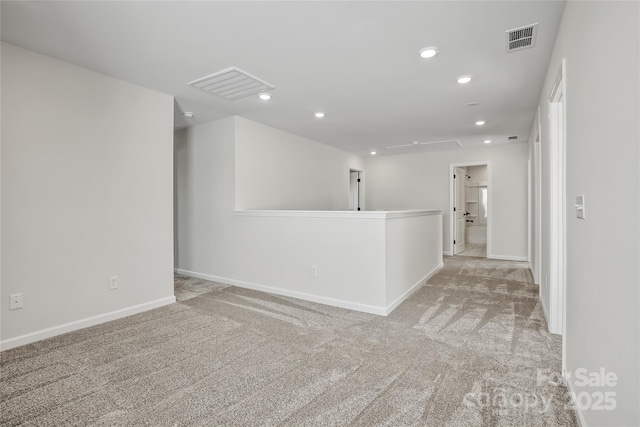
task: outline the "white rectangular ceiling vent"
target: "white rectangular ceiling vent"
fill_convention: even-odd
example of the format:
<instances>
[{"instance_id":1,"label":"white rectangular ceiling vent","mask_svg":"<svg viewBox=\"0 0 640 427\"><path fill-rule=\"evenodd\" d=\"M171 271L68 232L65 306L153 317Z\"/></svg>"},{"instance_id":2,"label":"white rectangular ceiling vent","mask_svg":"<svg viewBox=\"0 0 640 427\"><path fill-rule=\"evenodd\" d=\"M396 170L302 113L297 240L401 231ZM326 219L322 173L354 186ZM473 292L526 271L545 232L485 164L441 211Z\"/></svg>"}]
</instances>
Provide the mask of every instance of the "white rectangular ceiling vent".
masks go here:
<instances>
[{"instance_id":1,"label":"white rectangular ceiling vent","mask_svg":"<svg viewBox=\"0 0 640 427\"><path fill-rule=\"evenodd\" d=\"M187 84L190 86L221 97L228 100L234 100L274 89L274 86L235 67L232 67L193 81Z\"/></svg>"},{"instance_id":2,"label":"white rectangular ceiling vent","mask_svg":"<svg viewBox=\"0 0 640 427\"><path fill-rule=\"evenodd\" d=\"M428 146L435 146L451 148L460 147L463 145L457 140L444 140L442 141L432 141L426 142L412 141L411 143L405 144L396 145L385 147L388 149L394 149L407 147Z\"/></svg>"},{"instance_id":3,"label":"white rectangular ceiling vent","mask_svg":"<svg viewBox=\"0 0 640 427\"><path fill-rule=\"evenodd\" d=\"M522 27L521 27L506 31L507 52L510 52L535 46L538 24L536 23Z\"/></svg>"}]
</instances>

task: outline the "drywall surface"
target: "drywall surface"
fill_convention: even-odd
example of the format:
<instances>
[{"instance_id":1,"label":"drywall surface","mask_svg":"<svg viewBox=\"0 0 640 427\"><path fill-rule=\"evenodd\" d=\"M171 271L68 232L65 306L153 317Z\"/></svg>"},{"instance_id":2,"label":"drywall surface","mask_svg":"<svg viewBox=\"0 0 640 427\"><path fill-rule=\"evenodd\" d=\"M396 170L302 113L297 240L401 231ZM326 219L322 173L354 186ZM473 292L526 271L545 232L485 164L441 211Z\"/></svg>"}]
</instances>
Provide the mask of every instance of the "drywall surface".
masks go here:
<instances>
[{"instance_id":1,"label":"drywall surface","mask_svg":"<svg viewBox=\"0 0 640 427\"><path fill-rule=\"evenodd\" d=\"M385 306L385 219L361 219L352 214L339 217L308 216L313 212L302 212L296 217L250 216L239 216L235 218L235 225L237 244L241 249L233 271L225 277L235 284L241 282L263 286L265 290L280 293L287 290L290 295L359 310L381 314ZM317 273L314 277L312 269L315 265Z\"/></svg>"},{"instance_id":2,"label":"drywall surface","mask_svg":"<svg viewBox=\"0 0 640 427\"><path fill-rule=\"evenodd\" d=\"M8 348L105 320L173 301L172 198L172 135L173 101L170 97L8 44L2 43L2 165L1 169L2 225L2 284L1 305L8 305L10 294L23 293L24 308L17 310L2 309L1 346ZM110 276L118 276L119 289L109 290Z\"/></svg>"},{"instance_id":3,"label":"drywall surface","mask_svg":"<svg viewBox=\"0 0 640 427\"><path fill-rule=\"evenodd\" d=\"M176 267L192 271L208 272L219 271L226 273L235 256L234 249L236 244L233 232L229 227L233 217L234 201L234 147L235 117L229 118L184 129L175 133L174 141L175 161L176 210L177 248Z\"/></svg>"},{"instance_id":4,"label":"drywall surface","mask_svg":"<svg viewBox=\"0 0 640 427\"><path fill-rule=\"evenodd\" d=\"M550 216L549 211L550 174L548 109L548 99L561 68L561 59L566 58L566 220L566 369L572 376L571 385L576 393L586 393L594 400L594 393L615 392L615 410L580 409L578 414L587 426L622 425L640 425L639 405L640 397L640 307L638 262L640 258L639 222L635 216L640 206L638 190L639 175L640 105L639 88L640 63L639 2L589 2L571 1L567 4L540 102L540 114L542 126L542 276L549 275ZM617 385L610 387L580 386L574 375L578 369L599 373L601 368L618 376ZM577 195L585 195L586 219L577 219L573 204ZM541 298L549 307L549 290L541 286Z\"/></svg>"},{"instance_id":5,"label":"drywall surface","mask_svg":"<svg viewBox=\"0 0 640 427\"><path fill-rule=\"evenodd\" d=\"M469 182L486 182L488 179L488 171L486 166L471 166L467 168L467 175L471 178L467 178Z\"/></svg>"},{"instance_id":6,"label":"drywall surface","mask_svg":"<svg viewBox=\"0 0 640 427\"><path fill-rule=\"evenodd\" d=\"M241 209L282 209L305 210L348 210L349 194L349 169L362 170L362 161L360 157L341 150L245 119L237 117L235 135L236 195L236 208Z\"/></svg>"},{"instance_id":7,"label":"drywall surface","mask_svg":"<svg viewBox=\"0 0 640 427\"><path fill-rule=\"evenodd\" d=\"M367 197L368 209L438 209L443 211L443 252L451 253L452 239L450 235L450 164L489 164L489 196L491 243L489 255L494 257L527 260L527 163L528 153L526 144L517 143L510 145L501 145L481 147L477 149L464 149L418 154L372 157L364 159L367 178Z\"/></svg>"},{"instance_id":8,"label":"drywall surface","mask_svg":"<svg viewBox=\"0 0 640 427\"><path fill-rule=\"evenodd\" d=\"M386 273L385 219L377 213L339 212L333 214L308 212L296 213L284 210L284 214L269 209L264 213L235 209L235 192L240 175L251 173L255 169L241 166L244 162L255 162L248 152L244 154L244 161L238 158L247 139L237 144L235 139L249 128L262 130L266 135L276 135L273 140L263 139L267 144L278 145L280 131L270 130L235 116L220 121L199 125L175 133L177 254L176 269L180 273L264 291L380 314L386 314L387 296L385 292ZM351 156L347 154L336 156L330 148L331 155L320 163L318 171L325 170L325 181L333 184L328 194L343 194L345 205L347 201L349 163L343 161ZM440 239L427 242L432 257L417 262L420 278L441 264ZM296 156L288 155L289 160L302 164L310 159L308 149ZM426 242L414 233L407 245L424 247ZM406 286L404 271L392 276L397 286ZM432 234L440 234L440 215L436 223L428 222ZM275 182L281 176L269 177L274 171L263 168L264 180ZM266 154L260 159L276 163L271 167L277 167L280 157L271 158ZM390 220L394 225L415 219L410 218ZM276 198L278 188L263 187ZM297 137L288 134L283 136L285 142ZM252 138L259 142L261 132ZM311 274L314 265L318 274ZM345 179L334 179L337 174Z\"/></svg>"},{"instance_id":9,"label":"drywall surface","mask_svg":"<svg viewBox=\"0 0 640 427\"><path fill-rule=\"evenodd\" d=\"M467 225L466 230L466 243L477 244L487 244L487 227L484 225Z\"/></svg>"},{"instance_id":10,"label":"drywall surface","mask_svg":"<svg viewBox=\"0 0 640 427\"><path fill-rule=\"evenodd\" d=\"M442 252L442 214L419 216L387 220L385 234L386 258L386 283L385 287L387 306L394 306L406 298L406 294L416 289L416 285L422 284L427 276L432 274L443 265Z\"/></svg>"}]
</instances>

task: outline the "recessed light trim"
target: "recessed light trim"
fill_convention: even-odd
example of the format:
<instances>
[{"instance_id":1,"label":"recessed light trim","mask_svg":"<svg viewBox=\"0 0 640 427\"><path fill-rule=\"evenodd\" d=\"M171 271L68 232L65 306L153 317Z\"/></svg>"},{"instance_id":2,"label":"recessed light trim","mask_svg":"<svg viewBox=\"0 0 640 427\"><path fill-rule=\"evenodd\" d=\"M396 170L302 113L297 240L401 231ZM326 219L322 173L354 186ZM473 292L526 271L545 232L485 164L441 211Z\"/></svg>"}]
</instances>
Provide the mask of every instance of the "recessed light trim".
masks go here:
<instances>
[{"instance_id":1,"label":"recessed light trim","mask_svg":"<svg viewBox=\"0 0 640 427\"><path fill-rule=\"evenodd\" d=\"M316 112L315 115L316 118L321 118L325 117L325 113L323 112Z\"/></svg>"},{"instance_id":2,"label":"recessed light trim","mask_svg":"<svg viewBox=\"0 0 640 427\"><path fill-rule=\"evenodd\" d=\"M259 98L262 100L269 100L271 99L271 95L266 93L263 93L259 95Z\"/></svg>"},{"instance_id":3,"label":"recessed light trim","mask_svg":"<svg viewBox=\"0 0 640 427\"><path fill-rule=\"evenodd\" d=\"M466 84L470 82L472 80L472 76L470 75L462 75L464 76L460 76L457 78L457 82L460 84Z\"/></svg>"},{"instance_id":4,"label":"recessed light trim","mask_svg":"<svg viewBox=\"0 0 640 427\"><path fill-rule=\"evenodd\" d=\"M486 122L483 120L479 120L475 122L475 125L480 126L484 125Z\"/></svg>"},{"instance_id":5,"label":"recessed light trim","mask_svg":"<svg viewBox=\"0 0 640 427\"><path fill-rule=\"evenodd\" d=\"M437 47L426 47L422 49L421 49L419 53L422 58L431 58L438 54L439 52Z\"/></svg>"},{"instance_id":6,"label":"recessed light trim","mask_svg":"<svg viewBox=\"0 0 640 427\"><path fill-rule=\"evenodd\" d=\"M375 151L371 151L370 155L371 153L371 155L375 155L378 153Z\"/></svg>"},{"instance_id":7,"label":"recessed light trim","mask_svg":"<svg viewBox=\"0 0 640 427\"><path fill-rule=\"evenodd\" d=\"M489 139L482 141L486 144L488 144L492 142L492 140Z\"/></svg>"},{"instance_id":8,"label":"recessed light trim","mask_svg":"<svg viewBox=\"0 0 640 427\"><path fill-rule=\"evenodd\" d=\"M194 113L192 112L185 112L183 113L185 118L192 118L194 117Z\"/></svg>"}]
</instances>

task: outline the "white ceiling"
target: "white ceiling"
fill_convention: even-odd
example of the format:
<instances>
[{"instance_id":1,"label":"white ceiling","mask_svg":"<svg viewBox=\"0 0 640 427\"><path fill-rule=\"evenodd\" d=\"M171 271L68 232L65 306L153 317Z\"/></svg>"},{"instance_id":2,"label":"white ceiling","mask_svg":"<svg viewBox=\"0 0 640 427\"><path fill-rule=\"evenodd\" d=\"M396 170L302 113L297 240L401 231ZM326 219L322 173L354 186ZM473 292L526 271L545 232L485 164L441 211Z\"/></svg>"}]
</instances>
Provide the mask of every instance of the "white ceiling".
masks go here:
<instances>
[{"instance_id":1,"label":"white ceiling","mask_svg":"<svg viewBox=\"0 0 640 427\"><path fill-rule=\"evenodd\" d=\"M504 1L268 2L141 1L137 2L56 2L2 2L2 40L176 97L176 126L181 127L237 115L365 156L373 149L380 155L435 150L438 144L388 150L384 147L419 141L459 140L464 147L483 146L483 139L491 139L493 144L506 143L509 135L518 135L518 141L527 141L564 6L563 1ZM234 66L274 85L271 101L262 101L256 96L229 101L187 86L188 82ZM536 47L514 52L506 52L505 31L532 23L539 23ZM418 51L425 46L438 46L440 54L430 59L419 58ZM456 82L457 76L471 74L474 81L464 86ZM194 111L194 119L183 118L182 111ZM327 113L324 119L315 119L316 110ZM484 119L487 124L479 128L473 122Z\"/></svg>"}]
</instances>

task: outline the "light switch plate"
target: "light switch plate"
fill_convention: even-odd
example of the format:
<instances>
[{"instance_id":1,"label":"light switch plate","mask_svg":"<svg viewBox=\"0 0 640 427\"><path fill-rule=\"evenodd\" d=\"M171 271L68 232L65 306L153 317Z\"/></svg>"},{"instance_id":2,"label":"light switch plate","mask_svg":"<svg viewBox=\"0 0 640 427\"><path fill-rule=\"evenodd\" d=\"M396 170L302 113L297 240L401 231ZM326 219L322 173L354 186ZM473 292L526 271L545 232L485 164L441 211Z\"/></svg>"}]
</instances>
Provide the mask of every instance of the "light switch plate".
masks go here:
<instances>
[{"instance_id":1,"label":"light switch plate","mask_svg":"<svg viewBox=\"0 0 640 427\"><path fill-rule=\"evenodd\" d=\"M576 218L581 219L585 219L585 196L583 195L578 195L580 196L576 196L576 201L575 205L576 211Z\"/></svg>"}]
</instances>

